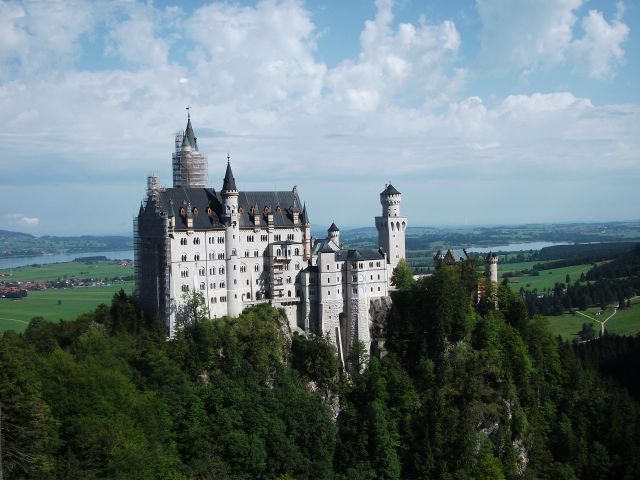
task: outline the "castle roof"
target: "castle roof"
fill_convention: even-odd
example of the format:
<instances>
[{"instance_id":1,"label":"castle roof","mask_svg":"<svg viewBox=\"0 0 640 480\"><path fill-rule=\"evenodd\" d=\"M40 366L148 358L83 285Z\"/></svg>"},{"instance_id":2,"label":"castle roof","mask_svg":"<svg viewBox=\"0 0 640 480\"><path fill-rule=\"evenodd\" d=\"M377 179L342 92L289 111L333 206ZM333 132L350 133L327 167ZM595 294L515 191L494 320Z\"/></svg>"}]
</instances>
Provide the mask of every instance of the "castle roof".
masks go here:
<instances>
[{"instance_id":1,"label":"castle roof","mask_svg":"<svg viewBox=\"0 0 640 480\"><path fill-rule=\"evenodd\" d=\"M190 116L188 116L188 120L184 135L183 140L182 146L189 146L197 151L198 149L197 143L197 139L194 134L194 133L190 119Z\"/></svg>"},{"instance_id":2,"label":"castle roof","mask_svg":"<svg viewBox=\"0 0 640 480\"><path fill-rule=\"evenodd\" d=\"M223 191L237 191L237 189L235 181L229 161L228 161L224 179L223 184Z\"/></svg>"},{"instance_id":3,"label":"castle roof","mask_svg":"<svg viewBox=\"0 0 640 480\"><path fill-rule=\"evenodd\" d=\"M379 260L384 259L384 254L377 250L369 250L351 249L349 250L341 250L336 253L336 261L356 261L375 260Z\"/></svg>"},{"instance_id":4,"label":"castle roof","mask_svg":"<svg viewBox=\"0 0 640 480\"><path fill-rule=\"evenodd\" d=\"M306 207L306 203L304 203L303 208L301 215L301 223L305 225L309 225L310 223Z\"/></svg>"},{"instance_id":5,"label":"castle roof","mask_svg":"<svg viewBox=\"0 0 640 480\"><path fill-rule=\"evenodd\" d=\"M331 226L329 227L328 232L339 232L339 228L332 222Z\"/></svg>"},{"instance_id":6,"label":"castle roof","mask_svg":"<svg viewBox=\"0 0 640 480\"><path fill-rule=\"evenodd\" d=\"M392 184L388 184L383 192L381 192L381 195L399 195L400 193Z\"/></svg>"},{"instance_id":7,"label":"castle roof","mask_svg":"<svg viewBox=\"0 0 640 480\"><path fill-rule=\"evenodd\" d=\"M158 194L158 205L163 212L168 215L174 210L175 214L175 230L187 230L186 218L187 210L190 203L194 230L219 229L223 229L224 225L222 221L223 215L222 197L220 193L208 188L185 188L180 187L161 189ZM293 205L295 201L299 201L298 194L291 191L278 191L258 192L239 192L238 197L239 224L241 228L247 228L254 227L254 216L251 212L252 207L259 206L259 226L267 227L266 208L273 214L273 223L276 228L294 227L293 216L284 208L271 208L276 205ZM185 214L181 214L182 208Z\"/></svg>"}]
</instances>

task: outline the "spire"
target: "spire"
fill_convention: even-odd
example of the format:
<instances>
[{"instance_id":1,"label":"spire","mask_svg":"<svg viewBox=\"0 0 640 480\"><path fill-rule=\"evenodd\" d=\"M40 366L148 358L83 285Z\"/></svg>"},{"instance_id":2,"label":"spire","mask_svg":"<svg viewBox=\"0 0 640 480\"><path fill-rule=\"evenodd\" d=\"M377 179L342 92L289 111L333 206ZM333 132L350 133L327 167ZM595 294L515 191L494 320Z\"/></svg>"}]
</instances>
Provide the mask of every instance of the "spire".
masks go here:
<instances>
[{"instance_id":1,"label":"spire","mask_svg":"<svg viewBox=\"0 0 640 480\"><path fill-rule=\"evenodd\" d=\"M303 205L303 209L301 215L301 223L305 225L310 225L310 221L309 220L307 211L306 206L306 201Z\"/></svg>"},{"instance_id":2,"label":"spire","mask_svg":"<svg viewBox=\"0 0 640 480\"><path fill-rule=\"evenodd\" d=\"M234 177L231 168L230 163L230 159L229 154L227 158L228 161L225 176L224 178L222 191L238 191L236 186Z\"/></svg>"},{"instance_id":3,"label":"spire","mask_svg":"<svg viewBox=\"0 0 640 480\"><path fill-rule=\"evenodd\" d=\"M333 221L332 223L328 230L330 232L339 232L339 229Z\"/></svg>"},{"instance_id":4,"label":"spire","mask_svg":"<svg viewBox=\"0 0 640 480\"><path fill-rule=\"evenodd\" d=\"M198 149L197 142L197 138L195 137L190 118L190 113L189 111L190 107L187 107L188 115L188 120L184 135L182 146L189 146L197 151Z\"/></svg>"}]
</instances>

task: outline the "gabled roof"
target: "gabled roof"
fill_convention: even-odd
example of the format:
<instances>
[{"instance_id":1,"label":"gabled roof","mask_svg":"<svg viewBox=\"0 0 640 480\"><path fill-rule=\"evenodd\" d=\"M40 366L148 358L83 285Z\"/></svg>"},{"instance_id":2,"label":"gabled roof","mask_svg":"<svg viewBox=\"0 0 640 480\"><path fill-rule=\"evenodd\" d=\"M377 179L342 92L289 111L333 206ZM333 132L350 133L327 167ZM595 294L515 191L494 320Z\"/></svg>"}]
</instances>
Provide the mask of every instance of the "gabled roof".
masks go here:
<instances>
[{"instance_id":1,"label":"gabled roof","mask_svg":"<svg viewBox=\"0 0 640 480\"><path fill-rule=\"evenodd\" d=\"M303 206L303 208L301 216L301 223L304 225L310 225L310 223L306 207L306 201Z\"/></svg>"},{"instance_id":2,"label":"gabled roof","mask_svg":"<svg viewBox=\"0 0 640 480\"><path fill-rule=\"evenodd\" d=\"M197 139L194 134L194 133L190 119L190 115L189 114L187 126L184 134L182 146L189 146L197 151L198 149L197 143Z\"/></svg>"},{"instance_id":3,"label":"gabled roof","mask_svg":"<svg viewBox=\"0 0 640 480\"><path fill-rule=\"evenodd\" d=\"M222 191L237 191L236 183L231 169L230 163L228 160L225 176L224 178Z\"/></svg>"},{"instance_id":4,"label":"gabled roof","mask_svg":"<svg viewBox=\"0 0 640 480\"><path fill-rule=\"evenodd\" d=\"M400 193L392 184L388 184L383 192L381 192L381 195L399 195Z\"/></svg>"},{"instance_id":5,"label":"gabled roof","mask_svg":"<svg viewBox=\"0 0 640 480\"><path fill-rule=\"evenodd\" d=\"M339 232L339 228L332 222L331 226L329 227L328 232Z\"/></svg>"}]
</instances>

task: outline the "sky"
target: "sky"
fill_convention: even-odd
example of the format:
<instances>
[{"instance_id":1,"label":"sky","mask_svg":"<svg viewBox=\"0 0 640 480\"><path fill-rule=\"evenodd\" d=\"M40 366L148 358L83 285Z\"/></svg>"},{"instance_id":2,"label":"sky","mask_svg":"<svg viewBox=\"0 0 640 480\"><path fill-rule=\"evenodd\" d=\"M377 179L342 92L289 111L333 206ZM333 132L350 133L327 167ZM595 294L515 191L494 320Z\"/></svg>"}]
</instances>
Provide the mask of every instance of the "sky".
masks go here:
<instances>
[{"instance_id":1,"label":"sky","mask_svg":"<svg viewBox=\"0 0 640 480\"><path fill-rule=\"evenodd\" d=\"M220 190L228 152L239 190L291 190L295 184L315 225L370 226L380 211L379 194L390 181L402 194L401 210L413 225L505 224L638 219L640 202L640 2L605 0L381 0L158 1L0 0L0 228L41 235L130 234L150 174L158 174L162 185L171 187L171 159L175 133L185 128L188 105L200 149L208 155L210 185Z\"/></svg>"}]
</instances>

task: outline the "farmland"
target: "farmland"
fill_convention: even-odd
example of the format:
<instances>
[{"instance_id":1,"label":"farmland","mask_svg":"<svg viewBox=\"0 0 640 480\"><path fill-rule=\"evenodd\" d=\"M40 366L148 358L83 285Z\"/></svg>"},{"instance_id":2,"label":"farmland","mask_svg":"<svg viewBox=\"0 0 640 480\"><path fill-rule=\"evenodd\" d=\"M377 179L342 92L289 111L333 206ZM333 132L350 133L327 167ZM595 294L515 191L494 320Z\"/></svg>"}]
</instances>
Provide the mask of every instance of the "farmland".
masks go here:
<instances>
[{"instance_id":1,"label":"farmland","mask_svg":"<svg viewBox=\"0 0 640 480\"><path fill-rule=\"evenodd\" d=\"M33 317L40 316L49 321L72 320L81 314L94 310L96 306L103 303L109 305L114 294L122 289L130 295L133 289L133 282L122 282L103 286L60 289L50 289L38 291L30 291L26 298L16 300L0 298L0 332L11 329L19 332L24 330Z\"/></svg>"}]
</instances>

